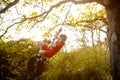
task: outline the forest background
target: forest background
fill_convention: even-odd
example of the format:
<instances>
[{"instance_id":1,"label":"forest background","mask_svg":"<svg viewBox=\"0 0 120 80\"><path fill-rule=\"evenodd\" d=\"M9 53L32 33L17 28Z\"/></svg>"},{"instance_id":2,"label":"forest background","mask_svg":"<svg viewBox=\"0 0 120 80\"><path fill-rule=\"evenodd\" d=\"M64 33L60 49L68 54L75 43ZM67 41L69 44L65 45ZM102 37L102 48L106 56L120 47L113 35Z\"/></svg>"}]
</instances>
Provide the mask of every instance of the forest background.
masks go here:
<instances>
[{"instance_id":1,"label":"forest background","mask_svg":"<svg viewBox=\"0 0 120 80\"><path fill-rule=\"evenodd\" d=\"M62 27L62 33L66 34L68 37L66 44L55 56L47 61L46 60L45 66L45 70L42 75L37 78L36 79L36 80L40 79L45 80L96 80L110 80L111 78L111 74L110 63L108 47L107 38L107 31L108 21L106 16L106 12L105 8L101 5L95 2L91 3L81 4L77 5L71 2L65 3L59 0L43 0L39 1L35 0L16 0L12 2L13 1L5 0L1 0L1 4L0 9L1 9L0 18L0 75L1 79L12 80L28 80L30 76L29 75L27 71L27 64L30 57L34 54L38 53L39 49L38 41L39 41L45 38L49 40L51 40L56 32ZM3 13L1 11L5 9L5 5L7 5L10 3L15 3L15 1L20 1L17 3L18 4L13 6Z\"/></svg>"}]
</instances>

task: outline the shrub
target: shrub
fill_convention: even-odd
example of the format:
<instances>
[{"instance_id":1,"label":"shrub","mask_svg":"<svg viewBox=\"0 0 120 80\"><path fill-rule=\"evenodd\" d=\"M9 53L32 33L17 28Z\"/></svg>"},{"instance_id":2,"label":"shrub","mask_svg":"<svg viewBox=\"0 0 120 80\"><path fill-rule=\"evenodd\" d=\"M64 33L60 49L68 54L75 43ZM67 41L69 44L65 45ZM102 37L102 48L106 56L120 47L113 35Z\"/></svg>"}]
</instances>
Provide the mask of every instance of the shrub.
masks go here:
<instances>
[{"instance_id":1,"label":"shrub","mask_svg":"<svg viewBox=\"0 0 120 80\"><path fill-rule=\"evenodd\" d=\"M46 62L46 70L41 76L42 80L110 80L111 75L110 74L109 58L109 54L107 50L101 49L86 48L87 49L81 49L77 51L75 51L68 53L64 54L60 53L56 55L52 58Z\"/></svg>"}]
</instances>

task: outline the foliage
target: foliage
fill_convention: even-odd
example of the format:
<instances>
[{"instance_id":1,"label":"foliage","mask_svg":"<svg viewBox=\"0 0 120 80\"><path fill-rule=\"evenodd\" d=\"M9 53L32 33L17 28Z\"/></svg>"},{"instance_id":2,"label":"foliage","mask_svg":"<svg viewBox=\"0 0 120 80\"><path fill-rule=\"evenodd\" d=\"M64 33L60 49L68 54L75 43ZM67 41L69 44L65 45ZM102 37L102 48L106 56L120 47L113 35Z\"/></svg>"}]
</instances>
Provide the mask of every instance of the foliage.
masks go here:
<instances>
[{"instance_id":1,"label":"foliage","mask_svg":"<svg viewBox=\"0 0 120 80\"><path fill-rule=\"evenodd\" d=\"M47 60L45 63L45 72L43 72L43 74L34 80L40 80L38 79L45 80L110 80L111 75L110 74L109 53L107 49L106 49L102 46L98 44L93 47L87 47L76 50L78 51L73 51L68 53L64 53L61 51L52 58ZM30 76L27 71L27 63L31 55L38 53L39 48L38 47L38 43L31 41L33 40L27 39L22 39L18 41L10 41L5 43L1 43L0 50L0 75L1 79L6 80L11 80L9 79L16 80L29 80Z\"/></svg>"},{"instance_id":2,"label":"foliage","mask_svg":"<svg viewBox=\"0 0 120 80\"><path fill-rule=\"evenodd\" d=\"M1 78L10 80L10 79L14 80L18 79L16 80L22 79L26 77L27 80L29 76L26 68L27 64L28 61L30 56L38 52L38 45L34 42L30 40L24 39L22 39L18 41L10 41L6 43L2 44L1 43L0 52L1 52L0 55L1 55L0 58L0 62L1 60L0 65L1 65L0 69L1 71L0 76L2 76Z\"/></svg>"},{"instance_id":3,"label":"foliage","mask_svg":"<svg viewBox=\"0 0 120 80\"><path fill-rule=\"evenodd\" d=\"M11 73L11 70L7 67L11 65L9 64L6 56L8 55L2 53L6 53L4 51L0 50L0 79L3 80L9 80L10 75L11 76L15 76Z\"/></svg>"},{"instance_id":4,"label":"foliage","mask_svg":"<svg viewBox=\"0 0 120 80\"><path fill-rule=\"evenodd\" d=\"M103 48L100 49L100 45L98 49L98 46L95 50L95 48L91 48L81 49L77 51L75 51L68 53L64 54L60 53L58 55L54 56L55 57L51 59L47 62L46 63L46 71L41 75L43 76L41 76L43 80L110 80L111 75L110 74L109 58L109 54L107 50L103 50L105 49Z\"/></svg>"}]
</instances>

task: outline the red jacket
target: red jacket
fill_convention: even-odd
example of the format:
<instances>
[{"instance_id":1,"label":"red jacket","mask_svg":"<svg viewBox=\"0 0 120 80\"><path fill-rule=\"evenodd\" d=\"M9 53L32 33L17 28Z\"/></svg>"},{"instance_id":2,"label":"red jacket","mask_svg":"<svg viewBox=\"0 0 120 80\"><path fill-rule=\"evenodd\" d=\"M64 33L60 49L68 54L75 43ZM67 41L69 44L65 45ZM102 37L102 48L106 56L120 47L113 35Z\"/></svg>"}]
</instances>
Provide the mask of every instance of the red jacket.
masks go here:
<instances>
[{"instance_id":1,"label":"red jacket","mask_svg":"<svg viewBox=\"0 0 120 80\"><path fill-rule=\"evenodd\" d=\"M47 57L51 57L55 54L63 47L64 43L62 42L57 42L59 41L55 42L56 46L52 48L50 48L46 45L48 44L44 44L42 48L44 51L45 49L44 56Z\"/></svg>"}]
</instances>

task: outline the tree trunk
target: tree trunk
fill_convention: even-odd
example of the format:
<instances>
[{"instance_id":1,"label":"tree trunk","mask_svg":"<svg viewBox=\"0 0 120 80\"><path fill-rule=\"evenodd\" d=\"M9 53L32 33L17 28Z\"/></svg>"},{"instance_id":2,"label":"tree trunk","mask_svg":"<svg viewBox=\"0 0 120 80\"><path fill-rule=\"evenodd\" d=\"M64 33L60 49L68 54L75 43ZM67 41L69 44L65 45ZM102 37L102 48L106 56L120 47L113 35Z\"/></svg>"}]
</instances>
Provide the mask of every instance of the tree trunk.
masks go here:
<instances>
[{"instance_id":1,"label":"tree trunk","mask_svg":"<svg viewBox=\"0 0 120 80\"><path fill-rule=\"evenodd\" d=\"M113 0L108 7L106 7L108 19L109 20L108 31L108 39L110 52L111 64L112 70L113 80L120 80L120 3L119 5L120 2L117 2L116 0L116 2Z\"/></svg>"}]
</instances>

